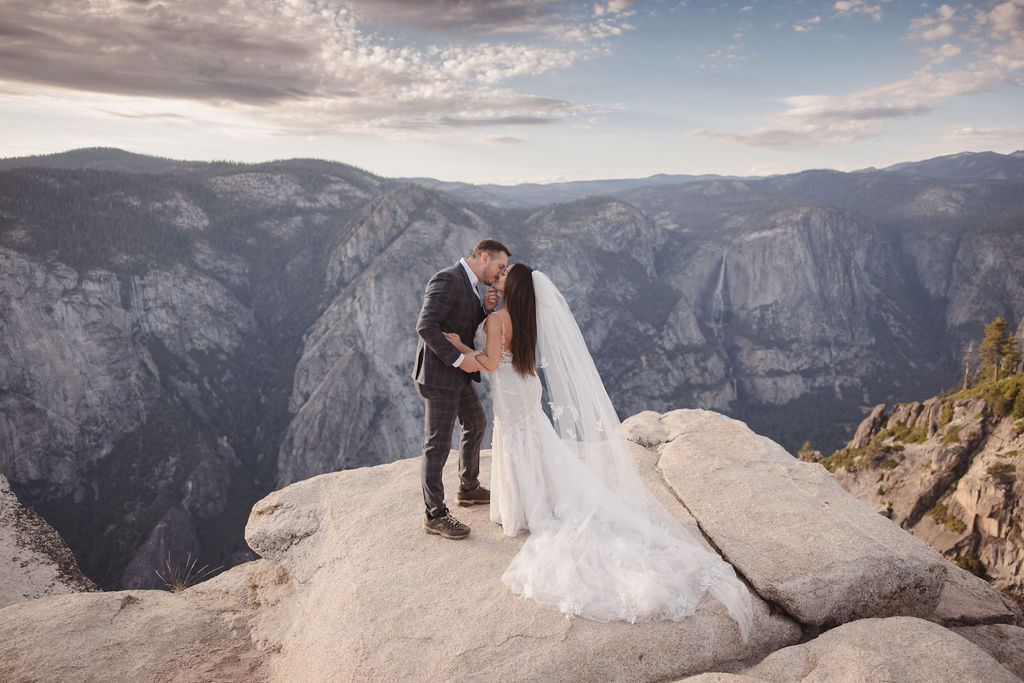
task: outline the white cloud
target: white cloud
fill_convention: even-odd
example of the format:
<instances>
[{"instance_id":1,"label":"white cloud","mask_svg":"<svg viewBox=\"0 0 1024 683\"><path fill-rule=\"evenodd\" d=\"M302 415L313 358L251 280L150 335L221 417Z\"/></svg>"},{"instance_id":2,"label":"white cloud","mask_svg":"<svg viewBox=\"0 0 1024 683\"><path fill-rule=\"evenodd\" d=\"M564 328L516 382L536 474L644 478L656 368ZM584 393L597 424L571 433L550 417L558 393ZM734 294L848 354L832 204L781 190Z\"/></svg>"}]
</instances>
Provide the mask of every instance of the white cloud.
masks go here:
<instances>
[{"instance_id":1,"label":"white cloud","mask_svg":"<svg viewBox=\"0 0 1024 683\"><path fill-rule=\"evenodd\" d=\"M499 135L484 135L477 138L480 141L488 144L501 145L520 144L526 142L526 140L520 137Z\"/></svg>"},{"instance_id":2,"label":"white cloud","mask_svg":"<svg viewBox=\"0 0 1024 683\"><path fill-rule=\"evenodd\" d=\"M622 13L629 9L635 4L635 0L611 0L605 4L599 3L595 4L594 9L594 15L599 17L607 15Z\"/></svg>"},{"instance_id":3,"label":"white cloud","mask_svg":"<svg viewBox=\"0 0 1024 683\"><path fill-rule=\"evenodd\" d=\"M833 6L836 12L837 16L848 17L857 14L863 14L869 16L875 21L880 21L883 17L882 9L880 5L870 5L864 0L838 0Z\"/></svg>"},{"instance_id":4,"label":"white cloud","mask_svg":"<svg viewBox=\"0 0 1024 683\"><path fill-rule=\"evenodd\" d=\"M949 59L957 56L961 54L962 50L958 45L946 43L937 48L928 46L920 49L920 53L924 56L929 59L929 65L934 66L942 63Z\"/></svg>"},{"instance_id":5,"label":"white cloud","mask_svg":"<svg viewBox=\"0 0 1024 683\"><path fill-rule=\"evenodd\" d=\"M821 22L821 17L817 15L811 18L803 20L793 25L793 30L797 32L805 32L810 31L813 27Z\"/></svg>"},{"instance_id":6,"label":"white cloud","mask_svg":"<svg viewBox=\"0 0 1024 683\"><path fill-rule=\"evenodd\" d=\"M109 0L66 4L59 13L37 0L4 0L4 57L0 62L0 88L22 93L50 88L156 101L206 103L224 119L240 113L258 125L269 125L287 133L309 134L343 130L410 130L440 127L442 119L479 121L483 125L521 125L533 119L561 119L584 109L575 103L532 95L504 86L507 80L567 69L608 49L598 41L632 28L619 18L598 22L561 23L556 0L483 0L473 3L401 0L380 0L408 22L444 28L475 22L480 34L507 33L508 27L532 27L538 34L516 42L449 41L423 47L403 46L366 29L361 20L369 0L360 0L349 7L315 0L178 0L174 3ZM582 29L574 46L550 46L549 33L570 27ZM609 4L621 18L632 3L620 0ZM146 116L149 110L128 108L124 114ZM423 15L425 6L434 7L436 16Z\"/></svg>"},{"instance_id":7,"label":"white cloud","mask_svg":"<svg viewBox=\"0 0 1024 683\"><path fill-rule=\"evenodd\" d=\"M1024 127L992 128L979 128L968 125L950 128L943 137L943 141L951 144L951 148L959 150L965 149L1002 151L1006 152L1024 149Z\"/></svg>"},{"instance_id":8,"label":"white cloud","mask_svg":"<svg viewBox=\"0 0 1024 683\"><path fill-rule=\"evenodd\" d=\"M934 16L928 16L912 19L910 23L910 30L907 36L909 39L930 41L939 40L950 37L957 33L953 23L956 13L956 9L944 4L937 9Z\"/></svg>"},{"instance_id":9,"label":"white cloud","mask_svg":"<svg viewBox=\"0 0 1024 683\"><path fill-rule=\"evenodd\" d=\"M805 95L785 98L786 111L770 118L772 125L748 131L736 132L703 129L690 132L693 136L725 140L756 147L810 149L839 146L879 134L885 124L893 120L927 114L946 100L958 96L983 92L1006 80L1003 73L995 68L972 71L964 70L940 74L924 72L900 81L843 95Z\"/></svg>"},{"instance_id":10,"label":"white cloud","mask_svg":"<svg viewBox=\"0 0 1024 683\"><path fill-rule=\"evenodd\" d=\"M962 126L951 129L947 134L947 137L954 138L959 138L998 137L1003 138L1010 137L1018 139L1024 139L1024 127L1002 128L978 128L971 126Z\"/></svg>"},{"instance_id":11,"label":"white cloud","mask_svg":"<svg viewBox=\"0 0 1024 683\"><path fill-rule=\"evenodd\" d=\"M1024 2L1005 2L995 6L987 15L987 21L991 24L993 36L999 38L1018 36L1024 27Z\"/></svg>"}]
</instances>

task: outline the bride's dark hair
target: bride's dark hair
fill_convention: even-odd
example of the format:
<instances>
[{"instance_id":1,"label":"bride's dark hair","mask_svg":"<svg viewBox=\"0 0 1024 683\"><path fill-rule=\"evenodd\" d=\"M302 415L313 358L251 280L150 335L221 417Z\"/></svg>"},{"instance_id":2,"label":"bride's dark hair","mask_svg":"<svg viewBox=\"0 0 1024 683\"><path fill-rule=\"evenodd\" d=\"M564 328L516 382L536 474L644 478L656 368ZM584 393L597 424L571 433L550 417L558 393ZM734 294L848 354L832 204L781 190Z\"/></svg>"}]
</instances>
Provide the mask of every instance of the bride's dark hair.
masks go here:
<instances>
[{"instance_id":1,"label":"bride's dark hair","mask_svg":"<svg viewBox=\"0 0 1024 683\"><path fill-rule=\"evenodd\" d=\"M533 269L522 263L515 263L509 269L506 277L504 295L505 300L504 305L510 316L513 328L513 338L510 346L513 366L521 376L536 375L536 347L537 341L536 300L532 275Z\"/></svg>"}]
</instances>

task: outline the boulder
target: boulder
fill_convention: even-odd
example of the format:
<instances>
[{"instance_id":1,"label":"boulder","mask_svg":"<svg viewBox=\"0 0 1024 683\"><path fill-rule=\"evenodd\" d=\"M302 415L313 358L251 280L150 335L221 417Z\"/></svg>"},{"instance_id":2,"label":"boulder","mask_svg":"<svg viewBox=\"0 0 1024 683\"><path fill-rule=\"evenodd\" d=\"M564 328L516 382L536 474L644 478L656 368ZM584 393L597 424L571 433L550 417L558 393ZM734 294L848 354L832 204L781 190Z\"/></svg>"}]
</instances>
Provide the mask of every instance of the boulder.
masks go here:
<instances>
[{"instance_id":1,"label":"boulder","mask_svg":"<svg viewBox=\"0 0 1024 683\"><path fill-rule=\"evenodd\" d=\"M252 681L267 680L262 668L263 658L252 645L246 616L231 618L232 614L246 609L236 605L234 610L206 609L189 596L162 591L145 590L57 595L0 608L0 680L100 680L123 681L241 680ZM243 564L222 580L221 584L235 580L253 568Z\"/></svg>"},{"instance_id":2,"label":"boulder","mask_svg":"<svg viewBox=\"0 0 1024 683\"><path fill-rule=\"evenodd\" d=\"M999 624L1024 625L1024 618L1019 607L1008 595L994 589L985 581L955 566L950 563L938 604L934 612L928 619L947 626L958 626Z\"/></svg>"},{"instance_id":3,"label":"boulder","mask_svg":"<svg viewBox=\"0 0 1024 683\"><path fill-rule=\"evenodd\" d=\"M679 410L662 415L668 438L659 447L659 465L664 478L725 558L750 582L762 597L779 605L791 616L807 626L827 627L866 617L905 615L933 618L945 591L944 619L955 621L963 616L955 608L979 610L959 593L964 583L989 602L985 619L1011 621L1016 617L994 590L963 580L947 583L947 574L959 571L936 552L844 491L821 465L798 461L775 443L750 431L743 423L709 411ZM644 429L631 418L623 425L628 434L644 433L653 442L653 422L646 416Z\"/></svg>"},{"instance_id":4,"label":"boulder","mask_svg":"<svg viewBox=\"0 0 1024 683\"><path fill-rule=\"evenodd\" d=\"M20 503L4 476L0 474L0 607L51 595L97 590L95 584L82 574L73 555L58 533L40 517Z\"/></svg>"},{"instance_id":5,"label":"boulder","mask_svg":"<svg viewBox=\"0 0 1024 683\"><path fill-rule=\"evenodd\" d=\"M885 416L886 404L880 404L875 406L867 418L864 419L856 431L853 439L849 445L853 448L861 448L867 445L871 437L885 421Z\"/></svg>"},{"instance_id":6,"label":"boulder","mask_svg":"<svg viewBox=\"0 0 1024 683\"><path fill-rule=\"evenodd\" d=\"M752 680L777 682L804 681L852 682L869 681L899 681L903 683L932 683L936 681L983 681L987 683L1018 682L1018 678L985 651L966 639L934 623L911 617L862 619L839 626L806 643L784 648L742 673Z\"/></svg>"},{"instance_id":7,"label":"boulder","mask_svg":"<svg viewBox=\"0 0 1024 683\"><path fill-rule=\"evenodd\" d=\"M989 625L957 627L950 629L970 641L988 653L1006 668L1024 680L1024 629L1016 626L1004 624L994 624Z\"/></svg>"}]
</instances>

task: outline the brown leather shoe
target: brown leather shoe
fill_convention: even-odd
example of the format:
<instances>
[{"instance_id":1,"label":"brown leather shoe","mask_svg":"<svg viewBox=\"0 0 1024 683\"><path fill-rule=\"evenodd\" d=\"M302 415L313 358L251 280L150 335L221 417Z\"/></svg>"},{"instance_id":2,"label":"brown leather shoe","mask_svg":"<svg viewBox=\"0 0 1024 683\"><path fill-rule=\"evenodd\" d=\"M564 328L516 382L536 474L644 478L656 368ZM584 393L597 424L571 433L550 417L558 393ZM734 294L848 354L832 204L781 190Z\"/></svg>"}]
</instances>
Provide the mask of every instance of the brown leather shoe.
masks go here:
<instances>
[{"instance_id":1,"label":"brown leather shoe","mask_svg":"<svg viewBox=\"0 0 1024 683\"><path fill-rule=\"evenodd\" d=\"M481 486L475 488L470 490L465 490L459 489L456 498L459 506L470 506L480 504L486 504L490 502L490 494L489 490Z\"/></svg>"},{"instance_id":2,"label":"brown leather shoe","mask_svg":"<svg viewBox=\"0 0 1024 683\"><path fill-rule=\"evenodd\" d=\"M426 533L440 535L446 538L457 540L465 538L470 534L470 528L466 525L453 518L450 514L432 519L428 517L424 521L423 525Z\"/></svg>"}]
</instances>

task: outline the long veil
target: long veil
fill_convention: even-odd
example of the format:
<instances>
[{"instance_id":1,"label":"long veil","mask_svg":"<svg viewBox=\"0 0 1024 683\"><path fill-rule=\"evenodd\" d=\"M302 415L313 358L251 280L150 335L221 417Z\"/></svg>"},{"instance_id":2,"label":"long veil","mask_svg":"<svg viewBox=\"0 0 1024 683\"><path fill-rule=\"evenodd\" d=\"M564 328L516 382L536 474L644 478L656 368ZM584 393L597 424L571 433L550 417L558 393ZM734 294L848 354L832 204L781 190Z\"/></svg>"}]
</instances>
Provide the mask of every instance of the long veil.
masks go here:
<instances>
[{"instance_id":1,"label":"long veil","mask_svg":"<svg viewBox=\"0 0 1024 683\"><path fill-rule=\"evenodd\" d=\"M619 420L575 319L564 297L546 274L535 270L532 275L537 305L537 348L542 379L547 388L552 421L560 438L600 480L608 490L638 523L630 526L646 536L641 542L657 543L666 534L679 543L694 547L694 553L707 552L676 518L662 507L642 482L628 443L621 433ZM746 638L751 628L752 612L751 598L746 588L736 577L733 568L716 556L707 565L711 574L702 577L700 589L709 591L724 604Z\"/></svg>"}]
</instances>

